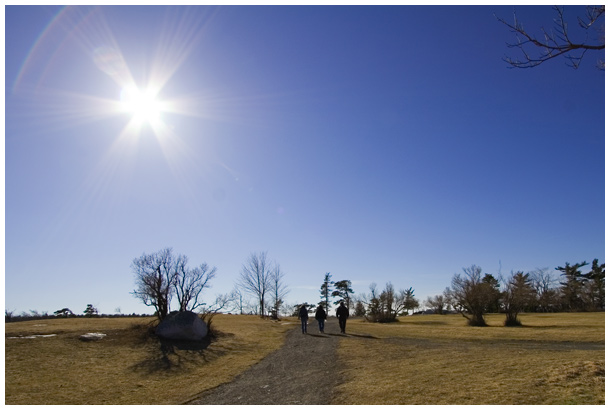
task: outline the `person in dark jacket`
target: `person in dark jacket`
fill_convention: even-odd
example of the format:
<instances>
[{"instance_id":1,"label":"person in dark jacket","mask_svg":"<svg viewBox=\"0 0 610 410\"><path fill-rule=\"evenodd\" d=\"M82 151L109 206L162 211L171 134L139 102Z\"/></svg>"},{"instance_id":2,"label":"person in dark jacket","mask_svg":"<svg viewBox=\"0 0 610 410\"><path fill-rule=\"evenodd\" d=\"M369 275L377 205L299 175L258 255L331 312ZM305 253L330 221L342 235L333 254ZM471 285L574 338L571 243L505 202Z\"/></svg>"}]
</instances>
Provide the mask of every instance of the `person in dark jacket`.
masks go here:
<instances>
[{"instance_id":1,"label":"person in dark jacket","mask_svg":"<svg viewBox=\"0 0 610 410\"><path fill-rule=\"evenodd\" d=\"M349 315L349 311L347 307L345 306L343 300L341 303L340 301L340 305L336 310L336 315L339 320L340 327L341 329L341 333L345 334L346 321Z\"/></svg>"},{"instance_id":2,"label":"person in dark jacket","mask_svg":"<svg viewBox=\"0 0 610 410\"><path fill-rule=\"evenodd\" d=\"M319 305L317 309L315 314L315 318L318 322L319 327L319 331L320 333L324 333L324 326L325 320L327 317L327 315L322 305Z\"/></svg>"},{"instance_id":3,"label":"person in dark jacket","mask_svg":"<svg viewBox=\"0 0 610 410\"><path fill-rule=\"evenodd\" d=\"M298 315L301 321L302 329L302 333L305 334L307 333L308 316L308 312L306 304L303 304L300 309Z\"/></svg>"}]
</instances>

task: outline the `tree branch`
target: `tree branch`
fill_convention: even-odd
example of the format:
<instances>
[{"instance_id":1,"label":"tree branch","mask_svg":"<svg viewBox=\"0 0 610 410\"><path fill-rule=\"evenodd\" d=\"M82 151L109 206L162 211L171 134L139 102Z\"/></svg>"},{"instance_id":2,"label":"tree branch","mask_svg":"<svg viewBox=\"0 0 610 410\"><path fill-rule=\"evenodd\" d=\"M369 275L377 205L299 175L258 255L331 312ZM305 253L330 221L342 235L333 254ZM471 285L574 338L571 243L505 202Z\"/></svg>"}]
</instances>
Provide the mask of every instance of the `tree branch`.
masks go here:
<instances>
[{"instance_id":1,"label":"tree branch","mask_svg":"<svg viewBox=\"0 0 610 410\"><path fill-rule=\"evenodd\" d=\"M527 32L514 13L514 23L510 23L499 17L495 16L499 21L508 27L516 36L516 42L507 44L508 48L517 48L521 50L524 59L514 59L506 56L503 60L509 64L511 68L530 68L535 67L547 61L563 55L568 59L568 65L574 68L578 68L586 52L590 50L600 51L605 49L604 36L600 36L599 44L592 42L574 42L570 37L568 30L568 25L564 18L563 7L553 6L557 16L555 20L554 34L550 34L542 27L543 40L539 40L533 35ZM605 6L587 7L587 21L578 18L579 26L585 30L592 28L604 14ZM525 48L531 45L538 49L540 53L538 57L532 57ZM576 55L570 54L576 51L580 52ZM599 30L603 30L603 24Z\"/></svg>"}]
</instances>

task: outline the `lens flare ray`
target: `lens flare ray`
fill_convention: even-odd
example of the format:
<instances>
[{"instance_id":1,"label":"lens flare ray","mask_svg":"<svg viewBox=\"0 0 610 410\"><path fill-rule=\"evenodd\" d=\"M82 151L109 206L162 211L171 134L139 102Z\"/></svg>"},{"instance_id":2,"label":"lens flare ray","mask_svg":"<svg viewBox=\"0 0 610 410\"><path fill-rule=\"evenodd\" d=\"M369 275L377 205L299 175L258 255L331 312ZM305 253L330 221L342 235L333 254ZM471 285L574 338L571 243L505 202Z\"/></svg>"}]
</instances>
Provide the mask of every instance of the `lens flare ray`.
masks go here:
<instances>
[{"instance_id":1,"label":"lens flare ray","mask_svg":"<svg viewBox=\"0 0 610 410\"><path fill-rule=\"evenodd\" d=\"M66 227L66 221L86 209L97 209L100 203L108 203L108 194L121 192L129 197L127 192L136 158L143 145L151 146L142 136L154 136L166 164L183 195L196 201L198 187L194 181L204 176L205 167L183 139L167 121L167 115L201 116L202 102L177 96L165 97L165 89L202 39L214 8L166 8L152 61L136 76L124 54L129 47L118 41L106 20L103 7L88 7L68 6L61 9L36 40L17 76L12 88L14 99L28 105L23 111L47 126L59 129L78 128L97 121L112 119L117 124L110 146L100 154L99 161L83 179L82 189L71 191L70 198L66 198L65 208L51 226ZM100 93L96 93L96 84L108 84ZM96 135L103 135L103 130L96 129ZM69 66L64 63L66 56L71 61ZM70 76L66 68L79 75Z\"/></svg>"}]
</instances>

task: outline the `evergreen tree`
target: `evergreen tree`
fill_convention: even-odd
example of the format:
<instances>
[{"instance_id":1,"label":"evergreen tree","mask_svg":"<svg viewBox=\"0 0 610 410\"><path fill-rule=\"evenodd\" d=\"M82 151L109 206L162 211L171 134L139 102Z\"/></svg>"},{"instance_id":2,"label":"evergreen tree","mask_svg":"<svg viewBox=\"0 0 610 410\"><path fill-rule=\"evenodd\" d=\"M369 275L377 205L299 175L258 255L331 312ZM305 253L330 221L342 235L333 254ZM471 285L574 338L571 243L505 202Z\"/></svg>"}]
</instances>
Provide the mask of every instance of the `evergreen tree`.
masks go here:
<instances>
[{"instance_id":1,"label":"evergreen tree","mask_svg":"<svg viewBox=\"0 0 610 410\"><path fill-rule=\"evenodd\" d=\"M589 264L583 261L584 262L571 265L566 262L565 267L560 266L554 269L561 271L561 275L565 277L565 281L561 283L561 289L564 305L567 310L574 311L583 310L585 306L583 295L584 283L586 279L582 274L579 269Z\"/></svg>"},{"instance_id":2,"label":"evergreen tree","mask_svg":"<svg viewBox=\"0 0 610 410\"><path fill-rule=\"evenodd\" d=\"M588 280L587 288L588 292L587 291L588 297L593 308L597 310L605 311L605 264L599 265L598 259L594 259L592 263L591 271L583 276Z\"/></svg>"},{"instance_id":3,"label":"evergreen tree","mask_svg":"<svg viewBox=\"0 0 610 410\"><path fill-rule=\"evenodd\" d=\"M412 287L407 290L403 292L403 296L404 302L403 300L404 309L405 313L408 313L408 309L409 310L415 311L413 310L419 307L419 300L415 297L413 288Z\"/></svg>"},{"instance_id":4,"label":"evergreen tree","mask_svg":"<svg viewBox=\"0 0 610 410\"><path fill-rule=\"evenodd\" d=\"M327 315L328 315L329 304L331 295L330 288L330 287L335 283L331 281L331 276L332 276L328 271L325 275L323 284L322 284L320 292L321 294L321 303L325 310Z\"/></svg>"},{"instance_id":5,"label":"evergreen tree","mask_svg":"<svg viewBox=\"0 0 610 410\"><path fill-rule=\"evenodd\" d=\"M96 308L91 304L88 304L85 310L84 311L84 315L87 317L97 316L98 312Z\"/></svg>"},{"instance_id":6,"label":"evergreen tree","mask_svg":"<svg viewBox=\"0 0 610 410\"><path fill-rule=\"evenodd\" d=\"M74 316L73 312L68 308L64 308L54 312L54 315L57 317L65 317Z\"/></svg>"},{"instance_id":7,"label":"evergreen tree","mask_svg":"<svg viewBox=\"0 0 610 410\"><path fill-rule=\"evenodd\" d=\"M351 287L351 280L342 280L334 283L335 290L332 293L332 297L338 297L341 299L334 304L338 304L342 301L344 301L347 308L350 309L351 303L350 304L351 299L350 295L354 293L353 289Z\"/></svg>"}]
</instances>

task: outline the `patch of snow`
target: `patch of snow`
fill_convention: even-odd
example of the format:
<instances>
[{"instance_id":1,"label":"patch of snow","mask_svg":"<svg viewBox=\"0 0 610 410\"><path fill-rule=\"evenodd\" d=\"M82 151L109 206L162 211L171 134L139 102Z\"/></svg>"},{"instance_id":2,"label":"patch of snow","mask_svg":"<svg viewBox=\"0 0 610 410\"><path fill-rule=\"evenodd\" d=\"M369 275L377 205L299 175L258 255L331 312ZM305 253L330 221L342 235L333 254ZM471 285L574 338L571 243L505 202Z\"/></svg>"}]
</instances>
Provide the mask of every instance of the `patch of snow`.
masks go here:
<instances>
[{"instance_id":1,"label":"patch of snow","mask_svg":"<svg viewBox=\"0 0 610 410\"><path fill-rule=\"evenodd\" d=\"M38 335L22 336L12 337L8 337L8 339L34 339L40 337L42 337L43 338L56 336L56 334L50 334L46 335Z\"/></svg>"},{"instance_id":2,"label":"patch of snow","mask_svg":"<svg viewBox=\"0 0 610 410\"><path fill-rule=\"evenodd\" d=\"M100 333L86 333L88 334L81 335L80 338L81 340L88 341L95 340L99 340L106 336L106 334Z\"/></svg>"}]
</instances>

